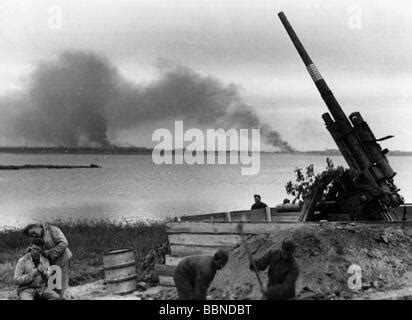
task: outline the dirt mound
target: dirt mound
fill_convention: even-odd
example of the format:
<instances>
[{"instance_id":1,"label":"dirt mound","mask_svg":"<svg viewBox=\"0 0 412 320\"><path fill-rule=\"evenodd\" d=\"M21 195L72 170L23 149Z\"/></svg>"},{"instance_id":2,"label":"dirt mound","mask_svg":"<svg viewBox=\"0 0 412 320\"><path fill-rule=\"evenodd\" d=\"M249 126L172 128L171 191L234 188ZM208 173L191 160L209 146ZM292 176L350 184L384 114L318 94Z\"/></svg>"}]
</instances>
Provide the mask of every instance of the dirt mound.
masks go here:
<instances>
[{"instance_id":1,"label":"dirt mound","mask_svg":"<svg viewBox=\"0 0 412 320\"><path fill-rule=\"evenodd\" d=\"M261 256L271 247L279 248L284 238L292 239L297 245L295 256L300 266L300 275L297 286L298 294L305 287L317 293L324 298L351 298L365 290L388 290L400 288L410 282L410 275L407 271L412 263L411 239L399 231L381 226L371 226L355 224L342 225L328 223L320 225L305 225L273 234L252 236L247 239L250 249L255 257ZM248 269L249 262L243 246L239 246L231 251L228 263L223 270L216 275L209 292L211 299L260 299L261 295L255 274ZM360 265L362 272L362 290L357 293L348 288L348 267L353 264ZM265 270L261 275L265 284L267 279Z\"/></svg>"}]
</instances>

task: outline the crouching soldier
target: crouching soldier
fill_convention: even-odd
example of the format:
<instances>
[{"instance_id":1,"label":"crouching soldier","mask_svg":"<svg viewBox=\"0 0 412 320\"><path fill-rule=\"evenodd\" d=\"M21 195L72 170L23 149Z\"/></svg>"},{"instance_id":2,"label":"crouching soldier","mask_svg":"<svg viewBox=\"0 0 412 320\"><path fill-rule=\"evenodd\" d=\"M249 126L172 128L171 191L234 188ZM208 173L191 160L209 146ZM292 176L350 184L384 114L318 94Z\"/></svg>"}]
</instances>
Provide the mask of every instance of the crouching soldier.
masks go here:
<instances>
[{"instance_id":1,"label":"crouching soldier","mask_svg":"<svg viewBox=\"0 0 412 320\"><path fill-rule=\"evenodd\" d=\"M268 284L261 289L264 299L273 300L283 300L290 299L295 297L295 290L296 282L299 276L299 266L293 255L295 248L294 242L290 241L283 241L281 249L269 249L260 259L254 259L254 263L258 271L259 270L265 270L268 266ZM250 264L250 269L253 270L253 263Z\"/></svg>"},{"instance_id":2,"label":"crouching soldier","mask_svg":"<svg viewBox=\"0 0 412 320\"><path fill-rule=\"evenodd\" d=\"M55 300L60 298L59 294L47 287L48 279L51 275L50 265L48 259L41 254L44 245L44 241L41 238L33 240L31 245L28 249L26 254L21 258L19 260L16 266L14 276L14 281L17 285L17 293L20 300L33 300L38 299L51 300Z\"/></svg>"},{"instance_id":3,"label":"crouching soldier","mask_svg":"<svg viewBox=\"0 0 412 320\"><path fill-rule=\"evenodd\" d=\"M218 250L214 256L204 255L189 256L180 262L175 269L173 278L175 283L179 299L184 300L206 300L209 286L213 280L217 271L223 268L227 262L228 258L227 252L223 250Z\"/></svg>"},{"instance_id":4,"label":"crouching soldier","mask_svg":"<svg viewBox=\"0 0 412 320\"><path fill-rule=\"evenodd\" d=\"M40 238L44 240L44 248L43 255L50 260L50 264L60 267L61 271L61 288L57 289L56 290L63 299L65 297L65 293L69 285L69 271L70 261L72 254L69 248L67 239L62 231L56 226L45 223L46 224L28 224L23 231L24 234L32 238Z\"/></svg>"}]
</instances>

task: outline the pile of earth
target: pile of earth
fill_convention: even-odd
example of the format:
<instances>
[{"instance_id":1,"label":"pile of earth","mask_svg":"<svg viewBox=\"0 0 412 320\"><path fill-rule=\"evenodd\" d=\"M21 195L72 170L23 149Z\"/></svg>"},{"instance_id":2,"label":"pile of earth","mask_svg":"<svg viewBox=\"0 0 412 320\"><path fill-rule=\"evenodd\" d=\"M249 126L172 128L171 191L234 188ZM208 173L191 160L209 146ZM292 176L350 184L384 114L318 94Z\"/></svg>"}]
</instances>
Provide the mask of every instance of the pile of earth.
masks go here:
<instances>
[{"instance_id":1,"label":"pile of earth","mask_svg":"<svg viewBox=\"0 0 412 320\"><path fill-rule=\"evenodd\" d=\"M402 232L389 227L372 225L326 223L321 225L309 224L303 226L299 225L292 229L286 230L273 234L250 236L247 241L253 256L259 257L272 247L279 248L284 239L292 239L297 246L295 255L300 267L300 275L297 285L298 294L303 292L313 292L323 299L350 299L366 292L392 290L411 285L411 274L410 270L412 263L411 239ZM209 293L211 299L260 299L261 295L255 273L249 270L249 261L243 245L235 248L229 252L229 260L225 268L218 272L211 286ZM348 282L349 275L348 268L353 264L360 266L362 272L361 277L362 289L356 291L349 289ZM263 282L267 282L266 272L260 272Z\"/></svg>"}]
</instances>

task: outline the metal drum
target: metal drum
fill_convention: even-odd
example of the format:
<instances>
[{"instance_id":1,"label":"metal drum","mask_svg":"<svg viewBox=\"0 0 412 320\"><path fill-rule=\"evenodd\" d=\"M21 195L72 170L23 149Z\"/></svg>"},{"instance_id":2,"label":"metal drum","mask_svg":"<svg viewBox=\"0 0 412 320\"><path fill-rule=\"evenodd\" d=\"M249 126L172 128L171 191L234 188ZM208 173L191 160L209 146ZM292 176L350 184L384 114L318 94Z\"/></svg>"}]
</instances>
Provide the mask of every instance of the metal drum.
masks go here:
<instances>
[{"instance_id":1,"label":"metal drum","mask_svg":"<svg viewBox=\"0 0 412 320\"><path fill-rule=\"evenodd\" d=\"M103 261L106 287L108 291L114 294L124 294L132 292L136 290L137 279L136 268L136 263L133 249L122 249L104 253L103 257Z\"/></svg>"}]
</instances>

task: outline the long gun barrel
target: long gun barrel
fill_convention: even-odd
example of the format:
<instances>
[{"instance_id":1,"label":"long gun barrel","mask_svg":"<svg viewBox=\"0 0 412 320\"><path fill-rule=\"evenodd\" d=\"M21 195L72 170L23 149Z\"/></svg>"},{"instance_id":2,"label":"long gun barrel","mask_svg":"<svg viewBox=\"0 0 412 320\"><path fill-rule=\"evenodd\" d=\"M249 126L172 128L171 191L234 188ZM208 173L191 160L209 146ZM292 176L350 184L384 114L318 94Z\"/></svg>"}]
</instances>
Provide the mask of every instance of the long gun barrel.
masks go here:
<instances>
[{"instance_id":1,"label":"long gun barrel","mask_svg":"<svg viewBox=\"0 0 412 320\"><path fill-rule=\"evenodd\" d=\"M294 45L303 61L309 73L318 89L320 93L331 113L336 121L339 121L350 127L350 124L345 114L325 81L305 49L291 26L284 13L280 11L279 15L278 15Z\"/></svg>"},{"instance_id":2,"label":"long gun barrel","mask_svg":"<svg viewBox=\"0 0 412 320\"><path fill-rule=\"evenodd\" d=\"M393 183L393 178L396 174L391 167L385 155L389 150L382 150L370 128L358 112L352 113L348 119L332 92L305 49L289 22L284 13L280 12L278 15L289 36L305 65L321 96L328 108L330 113L323 114L322 117L329 131L350 168L363 175L367 178L370 186L375 189L375 193L379 198L379 202L383 205L389 208L396 207L403 203L403 199L397 192L399 191Z\"/></svg>"}]
</instances>

